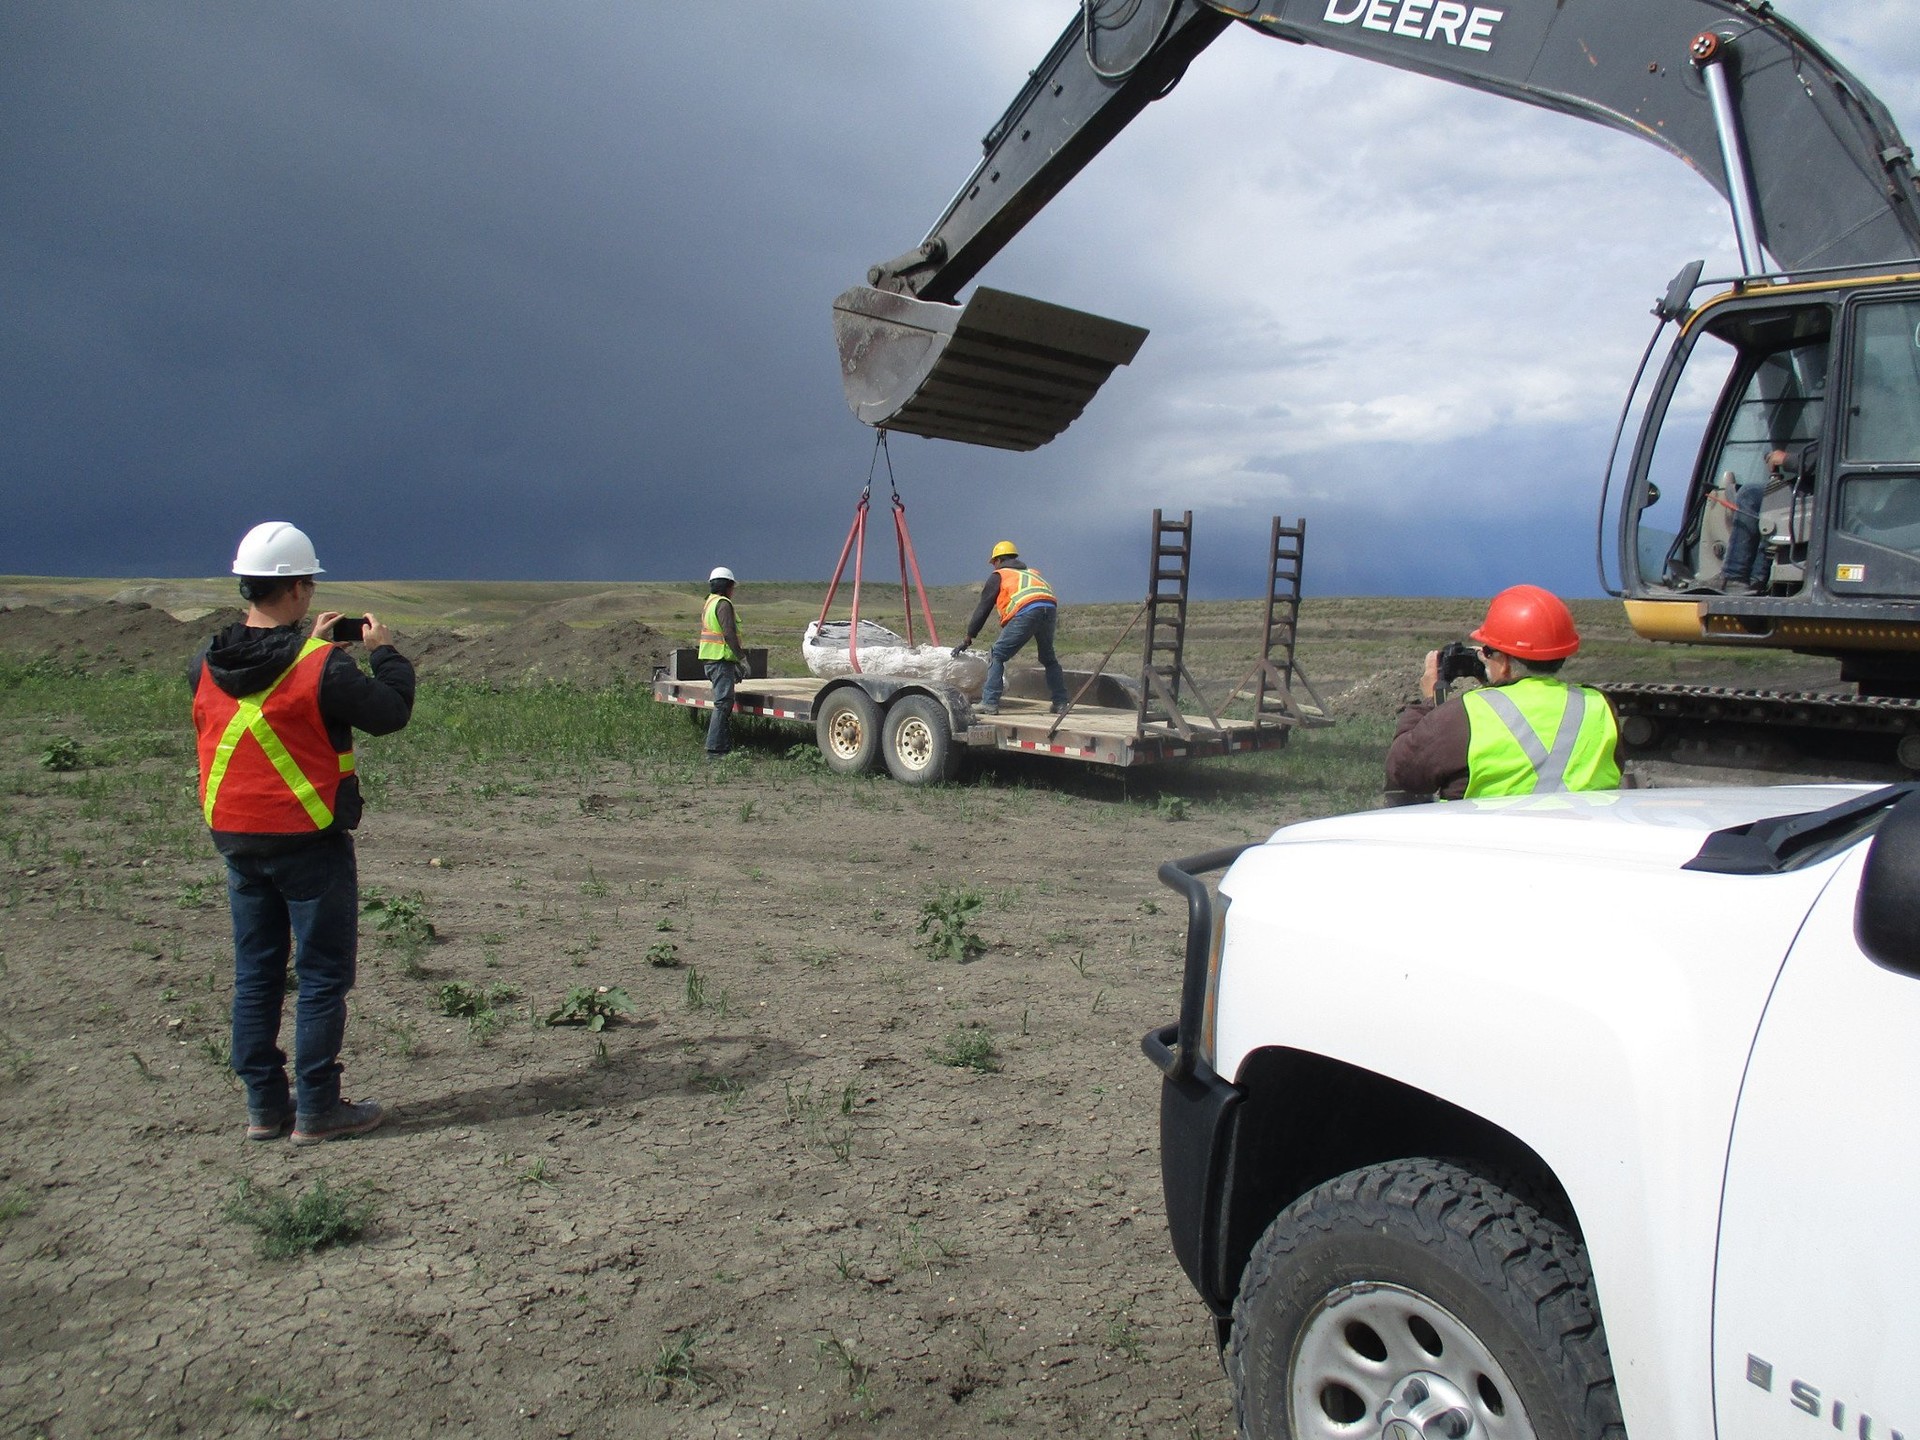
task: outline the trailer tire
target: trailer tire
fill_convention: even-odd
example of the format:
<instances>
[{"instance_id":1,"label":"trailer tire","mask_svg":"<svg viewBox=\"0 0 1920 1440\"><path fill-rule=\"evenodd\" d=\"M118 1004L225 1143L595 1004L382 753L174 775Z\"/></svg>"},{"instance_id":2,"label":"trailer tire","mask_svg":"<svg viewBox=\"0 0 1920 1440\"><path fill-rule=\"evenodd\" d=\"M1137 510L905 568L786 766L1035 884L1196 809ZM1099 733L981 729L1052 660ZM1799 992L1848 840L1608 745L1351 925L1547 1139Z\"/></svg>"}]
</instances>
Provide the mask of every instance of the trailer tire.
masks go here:
<instances>
[{"instance_id":1,"label":"trailer tire","mask_svg":"<svg viewBox=\"0 0 1920 1440\"><path fill-rule=\"evenodd\" d=\"M821 702L815 717L816 740L828 768L840 774L867 774L877 769L881 762L883 719L880 706L865 690L856 685L845 685L835 690Z\"/></svg>"},{"instance_id":2,"label":"trailer tire","mask_svg":"<svg viewBox=\"0 0 1920 1440\"><path fill-rule=\"evenodd\" d=\"M1502 1433L1537 1440L1625 1440L1618 1399L1584 1247L1564 1229L1483 1176L1439 1160L1408 1159L1362 1168L1322 1184L1279 1214L1254 1248L1240 1282L1228 1361L1240 1434L1250 1440L1313 1440L1419 1406L1460 1408L1463 1428L1408 1433Z\"/></svg>"},{"instance_id":3,"label":"trailer tire","mask_svg":"<svg viewBox=\"0 0 1920 1440\"><path fill-rule=\"evenodd\" d=\"M951 778L958 754L945 706L925 694L906 694L895 700L885 714L882 749L886 766L894 778L908 784L940 784Z\"/></svg>"}]
</instances>

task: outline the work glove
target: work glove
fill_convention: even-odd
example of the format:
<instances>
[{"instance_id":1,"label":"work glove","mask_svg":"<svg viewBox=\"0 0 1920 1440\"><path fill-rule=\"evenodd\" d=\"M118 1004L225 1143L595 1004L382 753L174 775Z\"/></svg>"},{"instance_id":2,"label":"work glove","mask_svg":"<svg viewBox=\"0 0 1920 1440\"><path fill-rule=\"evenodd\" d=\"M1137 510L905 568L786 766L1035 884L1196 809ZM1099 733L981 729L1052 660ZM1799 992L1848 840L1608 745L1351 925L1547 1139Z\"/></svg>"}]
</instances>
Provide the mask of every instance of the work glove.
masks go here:
<instances>
[{"instance_id":1,"label":"work glove","mask_svg":"<svg viewBox=\"0 0 1920 1440\"><path fill-rule=\"evenodd\" d=\"M956 659L960 658L970 649L971 641L964 641L959 645L954 647L951 652L952 657Z\"/></svg>"}]
</instances>

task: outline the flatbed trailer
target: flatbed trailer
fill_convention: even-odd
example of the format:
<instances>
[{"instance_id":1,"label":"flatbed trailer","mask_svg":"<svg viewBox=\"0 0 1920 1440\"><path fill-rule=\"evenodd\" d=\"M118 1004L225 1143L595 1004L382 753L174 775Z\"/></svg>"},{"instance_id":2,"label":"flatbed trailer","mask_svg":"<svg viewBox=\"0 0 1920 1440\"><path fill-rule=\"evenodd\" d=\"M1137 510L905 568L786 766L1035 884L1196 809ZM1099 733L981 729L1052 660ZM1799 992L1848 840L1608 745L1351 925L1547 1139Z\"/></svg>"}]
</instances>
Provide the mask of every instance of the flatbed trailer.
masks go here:
<instances>
[{"instance_id":1,"label":"flatbed trailer","mask_svg":"<svg viewBox=\"0 0 1920 1440\"><path fill-rule=\"evenodd\" d=\"M996 713L985 714L961 690L933 681L858 674L800 678L746 677L737 681L733 712L796 726L811 726L829 768L842 773L869 773L882 767L905 783L935 783L951 778L967 750L1037 754L1114 768L1151 765L1283 747L1294 727L1332 724L1294 656L1306 522L1271 521L1266 612L1258 657L1242 684L1217 708L1206 702L1183 660L1192 536L1191 510L1175 520L1156 510L1152 518L1148 595L1114 646L1115 651L1140 621L1145 621L1138 683L1098 669L1065 673L1070 704L1062 715L1053 713L1040 669L1030 666L1007 669L1007 690ZM654 675L653 699L695 710L713 708L711 686L693 652L678 651ZM1251 718L1225 718L1220 714L1242 693L1251 700ZM764 652L748 652L754 668L764 668ZM1296 685L1312 697L1309 705L1293 698ZM1197 700L1205 714L1188 713Z\"/></svg>"},{"instance_id":2,"label":"flatbed trailer","mask_svg":"<svg viewBox=\"0 0 1920 1440\"><path fill-rule=\"evenodd\" d=\"M868 676L742 679L736 688L733 712L812 729L829 766L844 773L867 773L884 766L898 779L912 784L949 780L966 750L1039 754L1104 766L1128 767L1248 752L1285 745L1291 721L1223 718L1217 726L1208 716L1181 715L1186 733L1170 722L1141 727L1137 709L1107 705L1079 705L1056 717L1046 700L1005 696L998 714L982 714L960 691L923 681L903 682ZM680 680L663 671L652 684L656 702L712 710L711 684L704 680ZM1087 677L1069 674L1070 694Z\"/></svg>"}]
</instances>

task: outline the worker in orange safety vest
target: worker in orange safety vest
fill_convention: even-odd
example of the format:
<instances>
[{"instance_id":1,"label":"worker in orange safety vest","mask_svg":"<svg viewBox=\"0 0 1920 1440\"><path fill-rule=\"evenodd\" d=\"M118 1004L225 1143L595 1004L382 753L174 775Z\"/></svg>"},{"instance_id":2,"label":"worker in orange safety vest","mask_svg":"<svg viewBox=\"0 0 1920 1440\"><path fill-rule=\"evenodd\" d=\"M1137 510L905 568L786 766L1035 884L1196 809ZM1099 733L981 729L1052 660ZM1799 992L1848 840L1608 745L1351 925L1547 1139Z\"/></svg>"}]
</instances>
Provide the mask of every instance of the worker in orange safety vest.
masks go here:
<instances>
[{"instance_id":1,"label":"worker in orange safety vest","mask_svg":"<svg viewBox=\"0 0 1920 1440\"><path fill-rule=\"evenodd\" d=\"M971 645L990 614L996 615L1002 631L991 649L980 709L983 714L998 714L1005 687L1004 665L1031 639L1046 677L1054 713L1064 713L1070 704L1065 679L1054 648L1057 617L1057 598L1051 586L1038 571L1023 563L1013 542L1004 539L993 546L989 559L992 569L968 624L966 638L951 653L958 659Z\"/></svg>"},{"instance_id":2,"label":"worker in orange safety vest","mask_svg":"<svg viewBox=\"0 0 1920 1440\"><path fill-rule=\"evenodd\" d=\"M241 540L233 566L248 613L213 636L187 668L198 746L201 807L215 846L225 859L235 948L231 1067L248 1089L248 1139L266 1141L287 1134L299 1146L373 1130L385 1115L379 1104L343 1100L340 1081L347 994L355 981L359 903L353 838L363 810L354 764L353 729L376 735L397 732L409 722L415 692L415 672L378 619L324 611L303 631L321 569L309 537L289 523L274 521L256 526ZM297 972L293 1086L279 1038L290 957ZM368 650L372 674L362 671L347 648L357 640Z\"/></svg>"}]
</instances>

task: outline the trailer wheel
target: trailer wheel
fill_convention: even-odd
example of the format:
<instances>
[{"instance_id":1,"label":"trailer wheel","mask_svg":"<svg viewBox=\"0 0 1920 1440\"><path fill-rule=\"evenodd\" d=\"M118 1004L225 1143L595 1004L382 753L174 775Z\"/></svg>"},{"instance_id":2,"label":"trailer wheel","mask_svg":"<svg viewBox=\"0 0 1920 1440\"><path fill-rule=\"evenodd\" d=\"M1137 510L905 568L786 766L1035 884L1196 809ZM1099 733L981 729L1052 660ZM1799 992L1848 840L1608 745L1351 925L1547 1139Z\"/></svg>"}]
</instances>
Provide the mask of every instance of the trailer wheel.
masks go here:
<instances>
[{"instance_id":1,"label":"trailer wheel","mask_svg":"<svg viewBox=\"0 0 1920 1440\"><path fill-rule=\"evenodd\" d=\"M1361 1433L1509 1437L1513 1440L1621 1440L1625 1433L1584 1247L1564 1229L1484 1177L1438 1160L1411 1159L1362 1168L1323 1184L1280 1213L1252 1251L1236 1301L1229 1364L1240 1434L1252 1440L1324 1440Z\"/></svg>"},{"instance_id":2,"label":"trailer wheel","mask_svg":"<svg viewBox=\"0 0 1920 1440\"><path fill-rule=\"evenodd\" d=\"M957 755L946 710L940 703L926 695L911 694L895 699L885 715L882 749L886 765L893 778L909 784L935 784L950 779Z\"/></svg>"},{"instance_id":3,"label":"trailer wheel","mask_svg":"<svg viewBox=\"0 0 1920 1440\"><path fill-rule=\"evenodd\" d=\"M815 720L817 744L829 769L841 774L865 774L874 771L880 765L883 721L880 707L868 693L857 685L847 685L835 690L820 704Z\"/></svg>"}]
</instances>

